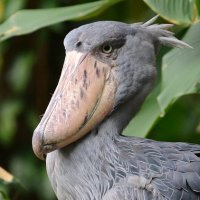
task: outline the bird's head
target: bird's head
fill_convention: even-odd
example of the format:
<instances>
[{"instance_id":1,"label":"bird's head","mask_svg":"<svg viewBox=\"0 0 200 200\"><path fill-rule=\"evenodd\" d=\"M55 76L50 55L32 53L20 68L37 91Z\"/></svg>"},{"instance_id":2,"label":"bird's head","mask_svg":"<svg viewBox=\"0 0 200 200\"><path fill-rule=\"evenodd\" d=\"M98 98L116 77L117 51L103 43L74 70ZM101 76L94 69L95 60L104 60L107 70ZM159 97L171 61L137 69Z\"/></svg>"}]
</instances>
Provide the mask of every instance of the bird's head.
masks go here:
<instances>
[{"instance_id":1,"label":"bird's head","mask_svg":"<svg viewBox=\"0 0 200 200\"><path fill-rule=\"evenodd\" d=\"M186 46L186 44L173 37L171 32L165 30L170 25L150 25L152 21L142 24L127 24L118 22L106 21L97 22L82 26L72 31L65 37L64 42L66 53L64 64L59 82L44 115L34 132L32 143L34 152L39 158L43 159L44 155L56 149L61 148L77 140L89 132L106 117L119 105L132 97L141 93L147 95L148 92L142 93L144 90L149 91L151 88L156 77L155 58L157 49L160 43L165 43L174 46Z\"/></svg>"}]
</instances>

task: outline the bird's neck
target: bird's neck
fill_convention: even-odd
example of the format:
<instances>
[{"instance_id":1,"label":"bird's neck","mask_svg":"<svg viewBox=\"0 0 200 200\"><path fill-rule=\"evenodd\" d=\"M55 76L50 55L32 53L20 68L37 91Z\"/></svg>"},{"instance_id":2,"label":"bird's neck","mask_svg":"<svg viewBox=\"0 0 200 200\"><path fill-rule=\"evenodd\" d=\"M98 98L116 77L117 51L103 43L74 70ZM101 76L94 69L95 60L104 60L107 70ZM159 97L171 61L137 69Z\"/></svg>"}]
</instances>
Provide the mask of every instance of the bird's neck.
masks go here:
<instances>
[{"instance_id":1,"label":"bird's neck","mask_svg":"<svg viewBox=\"0 0 200 200\"><path fill-rule=\"evenodd\" d=\"M57 187L61 189L59 194L62 194L68 196L73 195L74 199L88 199L88 196L82 196L92 192L91 194L96 196L90 199L102 199L102 193L113 185L112 177L102 176L102 169L111 169L111 167L116 167L118 160L116 155L118 151L117 141L119 141L121 132L127 125L132 118L139 110L149 90L143 90L137 95L117 107L111 114L111 115L84 137L74 143L56 151L49 153L46 160L47 164L47 171L53 187L57 193Z\"/></svg>"},{"instance_id":2,"label":"bird's neck","mask_svg":"<svg viewBox=\"0 0 200 200\"><path fill-rule=\"evenodd\" d=\"M101 132L104 137L107 132L110 136L114 135L118 135L122 133L123 129L124 130L131 120L137 113L140 109L145 99L152 87L152 85L147 86L149 87L144 88L137 94L136 95L120 105L116 107L109 117L106 118L98 127L98 131L101 135Z\"/></svg>"}]
</instances>

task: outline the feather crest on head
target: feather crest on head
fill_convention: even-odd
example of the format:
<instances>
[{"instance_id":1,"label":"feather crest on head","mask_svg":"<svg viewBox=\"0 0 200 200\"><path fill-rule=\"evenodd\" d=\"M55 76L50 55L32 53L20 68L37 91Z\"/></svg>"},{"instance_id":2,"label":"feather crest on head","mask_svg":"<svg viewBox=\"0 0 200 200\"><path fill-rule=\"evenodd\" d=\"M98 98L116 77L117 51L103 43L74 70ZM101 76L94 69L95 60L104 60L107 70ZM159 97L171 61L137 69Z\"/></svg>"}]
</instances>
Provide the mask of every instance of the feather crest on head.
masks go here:
<instances>
[{"instance_id":1,"label":"feather crest on head","mask_svg":"<svg viewBox=\"0 0 200 200\"><path fill-rule=\"evenodd\" d=\"M148 29L158 40L161 44L168 46L182 48L188 47L186 48L192 48L190 45L182 41L177 39L177 38L173 36L175 34L168 30L168 29L174 26L173 24L154 24L154 22L158 19L159 15L156 15L156 16L147 21L148 22L142 23L137 23L132 25L135 26L139 26L139 27Z\"/></svg>"}]
</instances>

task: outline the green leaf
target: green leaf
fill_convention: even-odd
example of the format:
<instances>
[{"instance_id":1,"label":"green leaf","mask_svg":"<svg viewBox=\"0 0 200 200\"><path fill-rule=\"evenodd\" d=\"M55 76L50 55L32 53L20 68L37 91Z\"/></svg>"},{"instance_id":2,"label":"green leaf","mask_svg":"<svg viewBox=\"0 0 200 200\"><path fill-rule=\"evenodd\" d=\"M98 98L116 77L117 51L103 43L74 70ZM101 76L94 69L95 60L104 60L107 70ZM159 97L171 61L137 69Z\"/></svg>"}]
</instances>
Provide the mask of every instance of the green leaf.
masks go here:
<instances>
[{"instance_id":1,"label":"green leaf","mask_svg":"<svg viewBox=\"0 0 200 200\"><path fill-rule=\"evenodd\" d=\"M7 195L4 191L1 191L1 187L0 187L0 200L11 200L9 198ZM0 185L1 186L1 185Z\"/></svg>"},{"instance_id":2,"label":"green leaf","mask_svg":"<svg viewBox=\"0 0 200 200\"><path fill-rule=\"evenodd\" d=\"M198 7L196 7L198 14L200 20L200 1L198 0L196 0L196 6Z\"/></svg>"},{"instance_id":3,"label":"green leaf","mask_svg":"<svg viewBox=\"0 0 200 200\"><path fill-rule=\"evenodd\" d=\"M0 104L0 144L9 145L11 142L17 127L16 119L19 113L21 112L22 108L22 104L20 101L12 99L13 100L7 100L4 102Z\"/></svg>"},{"instance_id":4,"label":"green leaf","mask_svg":"<svg viewBox=\"0 0 200 200\"><path fill-rule=\"evenodd\" d=\"M14 61L12 68L10 70L7 75L7 79L11 89L17 94L24 92L28 84L29 79L30 80L32 69L34 57L32 52L28 51L29 52L24 52L17 56L17 57Z\"/></svg>"},{"instance_id":5,"label":"green leaf","mask_svg":"<svg viewBox=\"0 0 200 200\"><path fill-rule=\"evenodd\" d=\"M164 113L169 104L171 104L175 101L181 96L193 93L197 93L199 89L200 79L200 58L199 54L200 50L200 36L199 38L200 30L200 23L191 27L184 38L184 41L189 44L194 48L192 49L174 49L166 55L163 59L162 73L163 75L161 92L158 97L158 102L160 106L162 112Z\"/></svg>"},{"instance_id":6,"label":"green leaf","mask_svg":"<svg viewBox=\"0 0 200 200\"><path fill-rule=\"evenodd\" d=\"M157 0L144 0L144 2L148 4L151 9L167 20L173 23L186 26L196 22L200 19L199 18L197 10L197 2L199 1L191 0L161 0L163 1Z\"/></svg>"},{"instance_id":7,"label":"green leaf","mask_svg":"<svg viewBox=\"0 0 200 200\"><path fill-rule=\"evenodd\" d=\"M150 132L148 136L152 139L155 139L161 141L171 141L175 142L176 141L194 143L200 143L200 125L199 121L200 111L200 95L184 95L184 96L178 99L173 105L166 113L166 114L163 118L158 121L160 122L156 124Z\"/></svg>"},{"instance_id":8,"label":"green leaf","mask_svg":"<svg viewBox=\"0 0 200 200\"><path fill-rule=\"evenodd\" d=\"M4 5L3 1L0 0L0 23L2 21L4 14L5 10L4 9ZM1 200L1 199L0 198L0 200Z\"/></svg>"},{"instance_id":9,"label":"green leaf","mask_svg":"<svg viewBox=\"0 0 200 200\"><path fill-rule=\"evenodd\" d=\"M10 15L14 13L18 10L23 8L25 5L27 0L18 0L16 1L8 0L6 1L5 2L5 6L4 4L5 8L5 11L4 18L6 18L10 16Z\"/></svg>"},{"instance_id":10,"label":"green leaf","mask_svg":"<svg viewBox=\"0 0 200 200\"><path fill-rule=\"evenodd\" d=\"M14 14L3 23L0 26L0 41L14 36L26 34L37 30L43 27L49 26L60 22L68 20L72 20L85 19L98 14L101 11L105 9L109 6L118 2L122 0L101 0L103 1L99 1L72 6L57 8L44 9L24 10L19 11Z\"/></svg>"},{"instance_id":11,"label":"green leaf","mask_svg":"<svg viewBox=\"0 0 200 200\"><path fill-rule=\"evenodd\" d=\"M200 31L200 24L196 24L191 27L188 31L184 38L184 41L191 45L194 49L174 49L165 55L163 59L162 70L162 78L159 93L159 87L156 88L150 96L146 100L139 113L134 117L129 126L124 132L124 134L129 135L134 135L143 137L146 136L158 120L165 115L166 110L180 97L187 94L197 93L199 92L200 76L200 58L199 54L200 50L200 39L199 35Z\"/></svg>"}]
</instances>

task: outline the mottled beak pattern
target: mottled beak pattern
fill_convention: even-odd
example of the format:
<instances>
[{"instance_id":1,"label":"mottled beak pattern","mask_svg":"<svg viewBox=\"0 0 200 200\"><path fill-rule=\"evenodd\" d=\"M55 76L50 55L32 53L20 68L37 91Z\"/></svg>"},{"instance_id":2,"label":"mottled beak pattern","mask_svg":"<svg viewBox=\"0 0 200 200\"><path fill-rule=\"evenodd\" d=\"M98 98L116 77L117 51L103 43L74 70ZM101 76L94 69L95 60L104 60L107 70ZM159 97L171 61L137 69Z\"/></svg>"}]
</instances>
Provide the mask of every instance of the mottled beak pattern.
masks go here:
<instances>
[{"instance_id":1,"label":"mottled beak pattern","mask_svg":"<svg viewBox=\"0 0 200 200\"><path fill-rule=\"evenodd\" d=\"M116 84L115 80L111 71L111 66L98 60L91 55L75 51L66 52L66 56L63 68L59 82L43 117L34 132L33 139L33 149L35 153L40 159L44 159L45 154L59 148L61 148L79 139L91 130L94 126L100 122L112 111L114 103Z\"/></svg>"}]
</instances>

